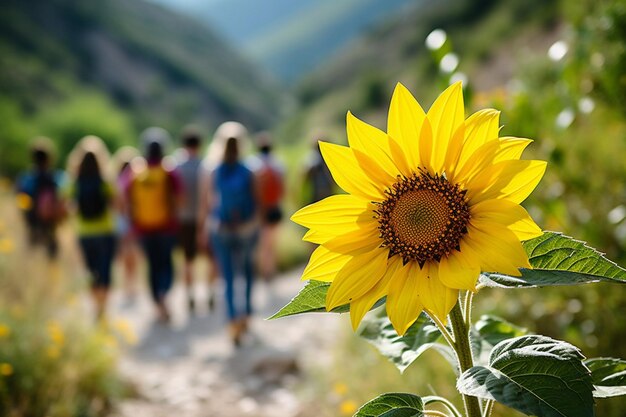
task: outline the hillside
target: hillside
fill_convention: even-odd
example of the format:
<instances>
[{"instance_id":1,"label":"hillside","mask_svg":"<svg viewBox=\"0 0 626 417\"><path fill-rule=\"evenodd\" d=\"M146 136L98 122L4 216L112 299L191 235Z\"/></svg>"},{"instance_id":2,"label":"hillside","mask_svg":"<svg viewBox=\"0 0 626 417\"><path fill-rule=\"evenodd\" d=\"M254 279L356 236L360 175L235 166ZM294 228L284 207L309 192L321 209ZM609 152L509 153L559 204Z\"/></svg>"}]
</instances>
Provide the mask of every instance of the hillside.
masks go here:
<instances>
[{"instance_id":1,"label":"hillside","mask_svg":"<svg viewBox=\"0 0 626 417\"><path fill-rule=\"evenodd\" d=\"M448 32L448 48L453 48L460 58L460 70L469 76L470 81L479 78L494 83L507 81L507 73L495 78L496 68L488 66L489 61L496 52L515 38L533 34L540 38L551 32L555 24L555 14L556 2L512 0L498 1L491 0L482 2L478 5L470 0L459 1L449 0L429 0L422 3L420 8L406 13L375 28L360 39L338 53L334 59L308 76L297 85L296 92L303 105L299 114L281 128L280 136L287 138L308 136L323 126L332 137L344 137L345 114L348 109L384 128L386 118L385 109L396 82L400 81L416 93L421 100L429 102L445 82L439 78L438 70L430 51L426 49L424 42L428 34L435 28L442 28ZM517 65L521 53L532 52L522 48L505 51L504 58L509 66Z\"/></svg>"},{"instance_id":2,"label":"hillside","mask_svg":"<svg viewBox=\"0 0 626 417\"><path fill-rule=\"evenodd\" d=\"M152 0L194 16L198 19L209 23L254 61L262 65L278 78L289 83L294 82L331 59L335 53L370 29L389 18L419 5L424 0L388 0L383 2L378 0L354 0L330 1L302 0L298 1L278 0L270 2L247 0L182 1L177 0Z\"/></svg>"},{"instance_id":3,"label":"hillside","mask_svg":"<svg viewBox=\"0 0 626 417\"><path fill-rule=\"evenodd\" d=\"M242 58L203 25L142 0L106 0L98 2L86 2L79 0L9 0L4 2L0 14L0 53L4 62L0 69L0 91L2 103L21 113L31 123L41 113L84 95L97 96L100 102L107 102L114 110L124 113L136 131L154 123L174 130L191 121L214 128L218 122L235 118L254 128L265 128L273 124L279 116L283 94L250 63ZM44 131L32 133L51 134Z\"/></svg>"}]
</instances>

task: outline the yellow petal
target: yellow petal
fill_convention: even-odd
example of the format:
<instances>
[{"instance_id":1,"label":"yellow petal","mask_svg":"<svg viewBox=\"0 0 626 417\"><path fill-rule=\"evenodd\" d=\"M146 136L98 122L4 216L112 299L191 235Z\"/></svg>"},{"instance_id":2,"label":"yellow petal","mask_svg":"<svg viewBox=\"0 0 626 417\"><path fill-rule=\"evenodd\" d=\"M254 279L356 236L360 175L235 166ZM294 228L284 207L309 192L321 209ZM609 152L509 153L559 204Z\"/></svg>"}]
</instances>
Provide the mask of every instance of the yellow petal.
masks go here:
<instances>
[{"instance_id":1,"label":"yellow petal","mask_svg":"<svg viewBox=\"0 0 626 417\"><path fill-rule=\"evenodd\" d=\"M372 289L359 298L354 300L350 303L350 318L352 327L354 331L356 331L360 323L365 315L380 298L375 297L373 289Z\"/></svg>"},{"instance_id":2,"label":"yellow petal","mask_svg":"<svg viewBox=\"0 0 626 417\"><path fill-rule=\"evenodd\" d=\"M511 231L504 227L491 224L478 223L478 227L473 224L477 222L472 222L468 227L468 232L461 241L461 252L466 251L472 253L474 258L479 260L481 265L481 271L486 272L498 272L514 276L521 276L518 268L531 268L527 256L519 240Z\"/></svg>"},{"instance_id":3,"label":"yellow petal","mask_svg":"<svg viewBox=\"0 0 626 417\"><path fill-rule=\"evenodd\" d=\"M423 306L418 295L418 283L421 278L421 275L425 275L425 271L420 269L416 262L411 262L404 266L400 267L394 276L390 283L386 303L386 311L391 322L398 335L402 336L415 321L423 310Z\"/></svg>"},{"instance_id":4,"label":"yellow petal","mask_svg":"<svg viewBox=\"0 0 626 417\"><path fill-rule=\"evenodd\" d=\"M436 174L437 172L434 168L431 162L432 159L431 156L433 152L433 136L432 127L430 122L427 117L422 124L422 129L420 135L419 147L422 160L421 161L421 167L425 168L432 174ZM438 172L439 174L442 172Z\"/></svg>"},{"instance_id":5,"label":"yellow petal","mask_svg":"<svg viewBox=\"0 0 626 417\"><path fill-rule=\"evenodd\" d=\"M476 150L467 160L459 163L455 172L449 176L450 180L461 185L463 187L477 175L493 164L494 159L500 147L499 140L492 140L494 141L489 141Z\"/></svg>"},{"instance_id":6,"label":"yellow petal","mask_svg":"<svg viewBox=\"0 0 626 417\"><path fill-rule=\"evenodd\" d=\"M465 123L462 123L453 135L449 143L448 149L446 154L446 158L444 168L447 176L451 181L454 177L454 174L457 169L457 167L461 152L463 148L463 144L465 133Z\"/></svg>"},{"instance_id":7,"label":"yellow petal","mask_svg":"<svg viewBox=\"0 0 626 417\"><path fill-rule=\"evenodd\" d=\"M534 141L529 139L513 137L504 137L500 139L500 146L498 152L494 158L493 163L508 160L515 160L520 158L525 148Z\"/></svg>"},{"instance_id":8,"label":"yellow petal","mask_svg":"<svg viewBox=\"0 0 626 417\"><path fill-rule=\"evenodd\" d=\"M444 324L447 320L447 316L458 300L458 290L450 288L443 284L439 278L439 272L438 267L435 263L427 262L423 269L425 273L419 276L418 285L418 292L420 300L426 310L440 319Z\"/></svg>"},{"instance_id":9,"label":"yellow petal","mask_svg":"<svg viewBox=\"0 0 626 417\"><path fill-rule=\"evenodd\" d=\"M303 237L302 240L316 244L321 244L337 236L333 233L322 232L314 230L308 230Z\"/></svg>"},{"instance_id":10,"label":"yellow petal","mask_svg":"<svg viewBox=\"0 0 626 417\"><path fill-rule=\"evenodd\" d=\"M419 140L423 122L426 116L422 108L409 91L402 84L398 83L393 93L388 116L388 133L391 138L396 141L402 150L408 165L415 170L421 165L419 153Z\"/></svg>"},{"instance_id":11,"label":"yellow petal","mask_svg":"<svg viewBox=\"0 0 626 417\"><path fill-rule=\"evenodd\" d=\"M521 206L508 200L495 199L493 200L486 200L470 207L471 216L472 222L477 221L490 221L495 222L506 227L514 233L519 240L526 240L541 236L543 232L536 224L525 209Z\"/></svg>"},{"instance_id":12,"label":"yellow petal","mask_svg":"<svg viewBox=\"0 0 626 417\"><path fill-rule=\"evenodd\" d=\"M362 170L353 152L350 148L325 142L320 142L320 149L324 159L336 183L346 192L366 199L372 201L377 201L384 198L383 192L384 188L374 183L368 175Z\"/></svg>"},{"instance_id":13,"label":"yellow petal","mask_svg":"<svg viewBox=\"0 0 626 417\"><path fill-rule=\"evenodd\" d=\"M490 166L503 161L519 159L523 151L532 141L525 139L508 137L497 140L492 140L488 141L480 147L463 163L459 163L455 174L450 176L451 180L463 186L472 180L472 179Z\"/></svg>"},{"instance_id":14,"label":"yellow petal","mask_svg":"<svg viewBox=\"0 0 626 417\"><path fill-rule=\"evenodd\" d=\"M445 286L455 289L460 289L476 291L476 283L480 274L480 265L473 259L461 252L456 251L447 257L443 257L439 263L438 277Z\"/></svg>"},{"instance_id":15,"label":"yellow petal","mask_svg":"<svg viewBox=\"0 0 626 417\"><path fill-rule=\"evenodd\" d=\"M389 174L380 166L379 162L364 153L357 150L353 150L354 157L365 175L370 178L372 184L376 184L379 188L384 189L388 188L396 181L396 177ZM401 172L396 169L396 176Z\"/></svg>"},{"instance_id":16,"label":"yellow petal","mask_svg":"<svg viewBox=\"0 0 626 417\"><path fill-rule=\"evenodd\" d=\"M456 82L447 88L435 101L427 114L427 118L431 124L433 137L432 144L432 151L430 155L430 164L433 170L438 173L442 173L449 143L454 134L464 121L464 112L463 91L461 82ZM422 155L422 162L425 163L426 155Z\"/></svg>"},{"instance_id":17,"label":"yellow petal","mask_svg":"<svg viewBox=\"0 0 626 417\"><path fill-rule=\"evenodd\" d=\"M328 282L332 282L339 270L345 266L352 258L352 256L340 253L333 252L322 246L320 246L313 252L307 265L302 275L302 280L314 280Z\"/></svg>"},{"instance_id":18,"label":"yellow petal","mask_svg":"<svg viewBox=\"0 0 626 417\"><path fill-rule=\"evenodd\" d=\"M372 221L369 223L364 225L360 228L337 236L323 243L323 246L334 252L343 253L354 255L365 252L369 252L381 246L380 233L378 229L378 222Z\"/></svg>"},{"instance_id":19,"label":"yellow petal","mask_svg":"<svg viewBox=\"0 0 626 417\"><path fill-rule=\"evenodd\" d=\"M469 199L471 204L475 204L481 201L498 198L502 199L506 199L516 203L521 203L534 189L543 176L547 165L545 161L531 160L515 160L500 162L487 168L473 178L467 185Z\"/></svg>"},{"instance_id":20,"label":"yellow petal","mask_svg":"<svg viewBox=\"0 0 626 417\"><path fill-rule=\"evenodd\" d=\"M361 253L351 257L351 258L336 275L328 291L326 299L326 307L328 311L342 305L347 304L361 297L375 285L381 278L386 270L389 250L377 248L371 252Z\"/></svg>"},{"instance_id":21,"label":"yellow petal","mask_svg":"<svg viewBox=\"0 0 626 417\"><path fill-rule=\"evenodd\" d=\"M334 195L302 208L292 215L291 220L305 227L319 231L338 235L350 231L358 229L362 223L372 223L372 213L374 208L372 204L366 200L350 195Z\"/></svg>"},{"instance_id":22,"label":"yellow petal","mask_svg":"<svg viewBox=\"0 0 626 417\"><path fill-rule=\"evenodd\" d=\"M390 139L386 133L360 120L348 112L347 115L347 133L349 145L355 152L358 160L362 159L361 155L365 155L378 164L375 168L381 171L378 176L381 180L393 183L400 172L391 157Z\"/></svg>"},{"instance_id":23,"label":"yellow petal","mask_svg":"<svg viewBox=\"0 0 626 417\"><path fill-rule=\"evenodd\" d=\"M465 139L460 159L464 161L480 147L489 141L498 139L499 135L499 120L500 112L494 109L482 109L468 117L465 123Z\"/></svg>"},{"instance_id":24,"label":"yellow petal","mask_svg":"<svg viewBox=\"0 0 626 417\"><path fill-rule=\"evenodd\" d=\"M372 307L380 299L387 294L390 283L398 273L402 266L402 260L397 256L389 259L387 269L381 279L365 294L361 297L353 301L350 305L350 316L353 329L356 330L363 317Z\"/></svg>"},{"instance_id":25,"label":"yellow petal","mask_svg":"<svg viewBox=\"0 0 626 417\"><path fill-rule=\"evenodd\" d=\"M482 146L490 141L498 138L498 134L499 112L492 109L483 109L471 115L464 123L463 136L455 135L450 142L447 159L448 174L450 178L456 178L461 171L468 163L469 158Z\"/></svg>"},{"instance_id":26,"label":"yellow petal","mask_svg":"<svg viewBox=\"0 0 626 417\"><path fill-rule=\"evenodd\" d=\"M406 158L406 154L402 147L396 141L389 137L389 141L390 151L395 164L398 168L400 174L409 177L415 172L416 172L418 167L413 165L409 165L409 163Z\"/></svg>"}]
</instances>

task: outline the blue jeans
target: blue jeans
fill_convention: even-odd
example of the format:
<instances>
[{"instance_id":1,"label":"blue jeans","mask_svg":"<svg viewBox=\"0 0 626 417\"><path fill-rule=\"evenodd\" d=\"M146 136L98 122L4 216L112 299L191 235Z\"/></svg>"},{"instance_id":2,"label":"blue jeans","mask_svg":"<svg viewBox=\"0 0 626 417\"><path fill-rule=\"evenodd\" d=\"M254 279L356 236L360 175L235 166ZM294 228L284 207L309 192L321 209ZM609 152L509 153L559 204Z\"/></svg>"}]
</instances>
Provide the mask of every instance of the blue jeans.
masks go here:
<instances>
[{"instance_id":1,"label":"blue jeans","mask_svg":"<svg viewBox=\"0 0 626 417\"><path fill-rule=\"evenodd\" d=\"M220 230L215 232L211 235L216 258L225 283L225 295L228 317L230 321L252 314L252 308L251 299L254 280L254 251L258 237L258 231L256 230L245 233L227 230ZM235 290L235 278L238 272L242 272L245 279L244 298L236 297ZM240 266L242 271L237 270Z\"/></svg>"},{"instance_id":2,"label":"blue jeans","mask_svg":"<svg viewBox=\"0 0 626 417\"><path fill-rule=\"evenodd\" d=\"M91 274L92 280L92 287L97 288L109 288L111 283L111 268L115 250L115 239L113 234L104 234L106 235L86 236L80 237L79 241L83 256L88 269Z\"/></svg>"},{"instance_id":3,"label":"blue jeans","mask_svg":"<svg viewBox=\"0 0 626 417\"><path fill-rule=\"evenodd\" d=\"M175 235L170 233L150 233L141 237L141 243L147 259L150 288L152 297L155 302L161 302L172 286L174 272L172 254L176 239Z\"/></svg>"}]
</instances>

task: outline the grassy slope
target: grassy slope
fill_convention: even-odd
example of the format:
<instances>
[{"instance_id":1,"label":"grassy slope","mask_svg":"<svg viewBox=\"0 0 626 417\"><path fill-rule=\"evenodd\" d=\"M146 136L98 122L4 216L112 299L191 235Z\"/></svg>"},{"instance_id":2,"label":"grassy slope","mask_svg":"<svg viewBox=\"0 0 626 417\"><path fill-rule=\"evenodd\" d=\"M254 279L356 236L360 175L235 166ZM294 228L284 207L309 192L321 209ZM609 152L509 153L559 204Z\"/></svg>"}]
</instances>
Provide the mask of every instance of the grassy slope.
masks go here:
<instances>
[{"instance_id":1,"label":"grassy slope","mask_svg":"<svg viewBox=\"0 0 626 417\"><path fill-rule=\"evenodd\" d=\"M67 0L53 0L48 2L28 1L9 1L0 14L0 49L7 65L3 65L0 88L4 96L18 102L29 111L35 111L42 100L60 100L86 87L103 90L121 106L131 109L142 123L181 123L193 119L208 119L214 124L224 119L236 118L256 127L268 126L277 118L274 109L281 100L273 85L250 64L238 56L205 27L189 19L174 15L162 8L140 1L108 0L96 3Z\"/></svg>"}]
</instances>

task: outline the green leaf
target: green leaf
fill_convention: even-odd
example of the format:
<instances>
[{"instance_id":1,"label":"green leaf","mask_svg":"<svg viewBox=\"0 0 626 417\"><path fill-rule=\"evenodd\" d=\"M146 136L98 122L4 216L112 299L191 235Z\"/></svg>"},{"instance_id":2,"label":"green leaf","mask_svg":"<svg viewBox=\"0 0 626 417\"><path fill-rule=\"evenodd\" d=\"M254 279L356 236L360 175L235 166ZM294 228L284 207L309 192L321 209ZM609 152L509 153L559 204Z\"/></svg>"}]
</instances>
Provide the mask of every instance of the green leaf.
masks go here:
<instances>
[{"instance_id":1,"label":"green leaf","mask_svg":"<svg viewBox=\"0 0 626 417\"><path fill-rule=\"evenodd\" d=\"M494 287L515 288L581 284L604 281L618 283L626 283L626 270L606 258L599 252L582 242L555 232L546 232L541 236L527 241L523 243L533 269L520 269L522 277L514 277L498 273L482 273L480 280L483 285Z\"/></svg>"},{"instance_id":2,"label":"green leaf","mask_svg":"<svg viewBox=\"0 0 626 417\"><path fill-rule=\"evenodd\" d=\"M453 364L453 368L456 369L456 360L453 351L448 346L437 342L441 335L436 326L432 324L423 312L403 336L398 336L387 316L383 313L372 317L367 317L363 322L359 334L374 346L402 372L418 358L422 353L431 348L435 349Z\"/></svg>"},{"instance_id":3,"label":"green leaf","mask_svg":"<svg viewBox=\"0 0 626 417\"><path fill-rule=\"evenodd\" d=\"M595 387L594 393L594 397L599 398L604 398L616 396L626 395L626 361L621 359L609 358L593 358L585 361L585 364L591 371L592 380Z\"/></svg>"},{"instance_id":4,"label":"green leaf","mask_svg":"<svg viewBox=\"0 0 626 417\"><path fill-rule=\"evenodd\" d=\"M491 315L482 315L475 325L476 332L481 339L493 346L504 340L522 336L526 334L527 330L521 327L515 325L499 317Z\"/></svg>"},{"instance_id":5,"label":"green leaf","mask_svg":"<svg viewBox=\"0 0 626 417\"><path fill-rule=\"evenodd\" d=\"M475 366L463 373L457 383L457 388L464 394L497 401L526 414L544 417L594 417L593 385L590 372L582 362L583 356L579 349L568 343L537 335L529 335L503 341L495 346L490 355L489 366Z\"/></svg>"},{"instance_id":6,"label":"green leaf","mask_svg":"<svg viewBox=\"0 0 626 417\"><path fill-rule=\"evenodd\" d=\"M501 318L491 315L483 315L470 329L471 335L470 339L471 345L475 358L475 364L486 364L488 359L484 353L488 352L494 346L501 341L525 335L527 333L526 329L517 326Z\"/></svg>"},{"instance_id":7,"label":"green leaf","mask_svg":"<svg viewBox=\"0 0 626 417\"><path fill-rule=\"evenodd\" d=\"M325 282L310 280L290 302L268 319L275 319L292 315L314 312L326 312L326 295L330 286L330 282ZM336 313L345 313L350 311L350 304L345 304L330 311ZM372 308L378 307L384 303L385 296L382 299L376 302Z\"/></svg>"},{"instance_id":8,"label":"green leaf","mask_svg":"<svg viewBox=\"0 0 626 417\"><path fill-rule=\"evenodd\" d=\"M413 394L405 393L386 393L370 401L362 406L353 417L423 417L423 403L421 398Z\"/></svg>"},{"instance_id":9,"label":"green leaf","mask_svg":"<svg viewBox=\"0 0 626 417\"><path fill-rule=\"evenodd\" d=\"M325 312L326 310L325 305L326 295L331 283L311 280L307 282L307 283L291 301L268 319L274 319L302 313L313 312ZM345 305L333 310L333 312L344 312L349 311L349 306Z\"/></svg>"}]
</instances>

